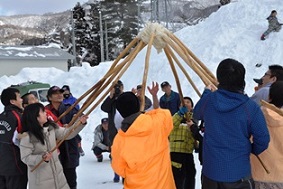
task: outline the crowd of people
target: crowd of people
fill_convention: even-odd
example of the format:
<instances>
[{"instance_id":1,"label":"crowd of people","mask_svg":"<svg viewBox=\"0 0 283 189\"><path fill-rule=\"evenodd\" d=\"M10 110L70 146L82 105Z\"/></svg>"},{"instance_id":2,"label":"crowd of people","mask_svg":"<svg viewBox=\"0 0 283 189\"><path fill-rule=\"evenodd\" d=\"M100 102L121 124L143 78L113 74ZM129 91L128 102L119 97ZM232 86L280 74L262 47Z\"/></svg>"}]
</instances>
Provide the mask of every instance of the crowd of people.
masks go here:
<instances>
[{"instance_id":1,"label":"crowd of people","mask_svg":"<svg viewBox=\"0 0 283 189\"><path fill-rule=\"evenodd\" d=\"M235 59L225 59L218 64L216 75L218 82L217 91L210 84L206 87L200 99L195 106L193 100L188 96L180 98L179 93L173 91L169 82L165 81L160 84L154 82L146 88L152 97L152 101L146 95L142 96L145 86L139 85L130 91L124 92L124 83L119 80L113 87L108 97L102 102L101 110L107 113L108 117L103 117L94 131L93 154L98 162L103 162L103 152L109 152L114 175L113 181L119 183L121 179L125 189L195 189L196 179L201 179L202 189L232 189L236 188L247 189L283 188L283 169L280 163L283 156L282 136L283 120L282 114L283 102L283 67L279 65L270 65L267 70L260 79L253 79L257 84L254 94L249 98L245 93L245 67ZM1 94L1 101L5 108L0 115L0 188L6 189L27 188L40 188L77 189L76 169L79 165L79 159L83 154L79 132L85 127L88 116L82 116L72 126L68 125L81 108L77 105L65 115L61 116L77 99L71 95L69 86L65 85L61 88L57 86L50 87L47 93L48 105L43 106L32 93L20 94L19 90L11 87L4 89ZM193 154L197 149L199 153L199 160L202 167L201 178L196 178L195 160ZM274 110L261 105L261 99L274 105ZM164 93L159 99L157 95L160 87ZM58 141L62 144L57 146Z\"/></svg>"},{"instance_id":2,"label":"crowd of people","mask_svg":"<svg viewBox=\"0 0 283 189\"><path fill-rule=\"evenodd\" d=\"M1 156L0 165L0 188L7 189L27 188L27 182L29 188L33 189L43 188L54 188L58 189L64 188L77 189L77 181L76 168L79 164L79 158L82 151L80 143L81 139L78 134L86 124L87 116L81 116L77 122L70 126L68 126L74 116L79 111L77 106L59 120L59 116L65 112L75 101L65 101L72 97L69 86L61 88L57 86L51 86L47 93L47 97L49 104L45 106L39 102L33 93L29 93L21 95L18 89L11 87L4 89L1 94L1 101L4 106L4 110L0 115L1 128L0 141L0 152ZM61 145L57 146L60 141Z\"/></svg>"}]
</instances>

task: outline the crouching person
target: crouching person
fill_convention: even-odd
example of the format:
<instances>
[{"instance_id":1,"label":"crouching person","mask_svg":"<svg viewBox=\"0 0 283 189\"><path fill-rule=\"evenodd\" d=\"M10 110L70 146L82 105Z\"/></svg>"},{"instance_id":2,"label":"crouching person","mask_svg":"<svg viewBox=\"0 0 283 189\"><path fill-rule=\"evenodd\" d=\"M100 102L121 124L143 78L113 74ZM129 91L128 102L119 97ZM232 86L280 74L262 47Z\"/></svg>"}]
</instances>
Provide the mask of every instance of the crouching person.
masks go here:
<instances>
[{"instance_id":1,"label":"crouching person","mask_svg":"<svg viewBox=\"0 0 283 189\"><path fill-rule=\"evenodd\" d=\"M109 142L108 125L108 118L104 118L101 120L101 124L97 126L94 132L94 140L92 149L96 157L98 162L102 162L103 161L103 157L102 152L109 152Z\"/></svg>"},{"instance_id":2,"label":"crouching person","mask_svg":"<svg viewBox=\"0 0 283 189\"><path fill-rule=\"evenodd\" d=\"M81 124L75 130L74 126L78 124L76 123L72 126L68 128L59 127L57 124L48 120L47 117L44 106L39 103L34 103L26 107L23 114L22 119L23 132L21 136L20 146L21 158L24 163L28 166L28 173L29 189L69 189L66 179L64 175L62 166L59 160L57 151L51 152L51 151L56 145L56 140L62 140L64 137L70 130L74 129L72 133L71 135L67 137L67 140L74 137L82 130L86 123L87 116L82 116L80 119ZM41 165L32 172L31 171L42 160L45 160Z\"/></svg>"},{"instance_id":3,"label":"crouching person","mask_svg":"<svg viewBox=\"0 0 283 189\"><path fill-rule=\"evenodd\" d=\"M139 99L131 92L122 93L117 99L116 104L116 108L124 119L122 122L121 128L118 132L114 139L111 152L112 158L112 166L115 172L124 178L124 189L176 189L171 166L168 137L173 127L172 117L170 111L166 109L162 109L158 108L158 99L157 95L158 89L158 84L153 83L152 88L147 87L153 98L153 105L154 109L143 114L140 111Z\"/></svg>"}]
</instances>

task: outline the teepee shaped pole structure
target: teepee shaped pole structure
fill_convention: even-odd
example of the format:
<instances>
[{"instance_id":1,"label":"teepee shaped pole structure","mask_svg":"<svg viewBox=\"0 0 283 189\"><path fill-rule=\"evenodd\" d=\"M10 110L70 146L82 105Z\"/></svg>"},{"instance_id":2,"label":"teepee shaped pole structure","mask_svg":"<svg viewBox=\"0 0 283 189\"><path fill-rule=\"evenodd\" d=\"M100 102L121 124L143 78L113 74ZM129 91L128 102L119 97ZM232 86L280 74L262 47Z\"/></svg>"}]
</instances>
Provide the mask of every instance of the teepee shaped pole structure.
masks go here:
<instances>
[{"instance_id":1,"label":"teepee shaped pole structure","mask_svg":"<svg viewBox=\"0 0 283 189\"><path fill-rule=\"evenodd\" d=\"M212 85L216 90L217 80L211 72L188 48L172 33L162 26L156 23L149 23L143 31L134 39L128 45L120 54L103 77L92 87L81 96L74 105L70 107L67 111L58 118L59 120L74 108L76 104L87 98L83 104L82 107L74 118L67 126L71 125L87 110L85 115L89 115L107 96L117 82L123 75L131 65L138 54L146 45L148 45L145 60L144 71L142 81L142 85L143 87L141 96L142 100L141 105L141 110L143 110L145 105L144 99L150 61L150 54L153 45L159 53L164 50L176 82L182 104L184 104L182 90L179 77L174 62L181 70L198 95L201 95L193 81L187 72L185 66L187 66L196 73L205 85ZM71 130L55 147L52 152L56 150L62 143L72 132ZM183 66L174 53L177 53L180 58L185 62ZM41 164L38 164L32 171L36 169ZM76 128L80 124L73 126ZM125 57L128 52L129 54Z\"/></svg>"}]
</instances>

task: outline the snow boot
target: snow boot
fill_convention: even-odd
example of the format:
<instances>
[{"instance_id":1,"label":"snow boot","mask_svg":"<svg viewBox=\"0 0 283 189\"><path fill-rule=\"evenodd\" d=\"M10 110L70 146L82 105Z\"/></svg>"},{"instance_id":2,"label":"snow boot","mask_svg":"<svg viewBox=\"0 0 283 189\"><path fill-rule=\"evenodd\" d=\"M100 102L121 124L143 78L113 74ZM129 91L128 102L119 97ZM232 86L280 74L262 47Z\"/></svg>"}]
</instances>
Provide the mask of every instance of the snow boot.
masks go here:
<instances>
[{"instance_id":1,"label":"snow boot","mask_svg":"<svg viewBox=\"0 0 283 189\"><path fill-rule=\"evenodd\" d=\"M265 40L265 35L263 33L260 39L262 40Z\"/></svg>"},{"instance_id":2,"label":"snow boot","mask_svg":"<svg viewBox=\"0 0 283 189\"><path fill-rule=\"evenodd\" d=\"M102 162L103 161L103 157L101 153L100 155L95 156L97 157L97 162Z\"/></svg>"},{"instance_id":3,"label":"snow boot","mask_svg":"<svg viewBox=\"0 0 283 189\"><path fill-rule=\"evenodd\" d=\"M114 173L114 175L113 182L118 183L120 180L120 176L118 174Z\"/></svg>"},{"instance_id":4,"label":"snow boot","mask_svg":"<svg viewBox=\"0 0 283 189\"><path fill-rule=\"evenodd\" d=\"M79 152L80 156L84 156L85 154L85 153L82 148L83 147L79 147Z\"/></svg>"}]
</instances>

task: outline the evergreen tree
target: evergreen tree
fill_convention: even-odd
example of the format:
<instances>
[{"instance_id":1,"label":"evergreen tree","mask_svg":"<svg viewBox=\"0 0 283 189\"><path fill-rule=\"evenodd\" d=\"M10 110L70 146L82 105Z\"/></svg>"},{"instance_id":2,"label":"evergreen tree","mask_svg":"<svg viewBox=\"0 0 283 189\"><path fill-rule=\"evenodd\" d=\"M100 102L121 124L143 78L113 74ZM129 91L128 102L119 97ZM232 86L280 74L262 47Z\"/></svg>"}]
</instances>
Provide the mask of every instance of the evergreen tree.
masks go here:
<instances>
[{"instance_id":1,"label":"evergreen tree","mask_svg":"<svg viewBox=\"0 0 283 189\"><path fill-rule=\"evenodd\" d=\"M109 0L101 1L95 0L91 2L90 1L82 7L79 3L74 7L73 12L74 25L75 39L77 55L80 63L83 61L89 62L92 66L97 65L101 62L100 37L103 35L104 43L103 47L104 57L106 56L106 45L108 48L108 54L110 59L115 59L118 55L134 38L138 33L139 24L138 21L138 5L136 0ZM102 25L103 29L103 34L100 33L100 16L99 12L101 12ZM107 31L107 40L105 37Z\"/></svg>"},{"instance_id":2,"label":"evergreen tree","mask_svg":"<svg viewBox=\"0 0 283 189\"><path fill-rule=\"evenodd\" d=\"M83 62L89 62L91 66L98 65L100 61L100 56L99 37L98 32L99 24L97 21L96 9L95 4L90 4L84 8L78 3L74 8L73 11L74 26L75 40L76 47L77 59L80 63Z\"/></svg>"}]
</instances>

